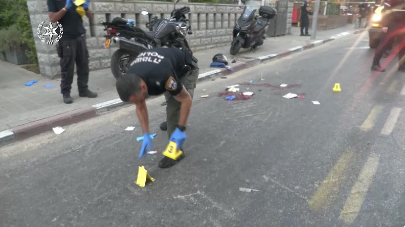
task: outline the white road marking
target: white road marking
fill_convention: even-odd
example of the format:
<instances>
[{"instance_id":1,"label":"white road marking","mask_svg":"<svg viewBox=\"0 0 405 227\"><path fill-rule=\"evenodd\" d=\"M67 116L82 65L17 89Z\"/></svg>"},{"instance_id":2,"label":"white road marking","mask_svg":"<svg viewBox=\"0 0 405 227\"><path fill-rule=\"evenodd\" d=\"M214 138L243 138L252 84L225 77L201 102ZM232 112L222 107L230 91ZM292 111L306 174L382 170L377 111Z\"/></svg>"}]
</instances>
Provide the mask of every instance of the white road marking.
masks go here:
<instances>
[{"instance_id":1,"label":"white road marking","mask_svg":"<svg viewBox=\"0 0 405 227\"><path fill-rule=\"evenodd\" d=\"M386 135L390 135L392 132L399 117L402 110L402 108L398 108L396 107L392 109L388 118L381 132L381 134Z\"/></svg>"}]
</instances>

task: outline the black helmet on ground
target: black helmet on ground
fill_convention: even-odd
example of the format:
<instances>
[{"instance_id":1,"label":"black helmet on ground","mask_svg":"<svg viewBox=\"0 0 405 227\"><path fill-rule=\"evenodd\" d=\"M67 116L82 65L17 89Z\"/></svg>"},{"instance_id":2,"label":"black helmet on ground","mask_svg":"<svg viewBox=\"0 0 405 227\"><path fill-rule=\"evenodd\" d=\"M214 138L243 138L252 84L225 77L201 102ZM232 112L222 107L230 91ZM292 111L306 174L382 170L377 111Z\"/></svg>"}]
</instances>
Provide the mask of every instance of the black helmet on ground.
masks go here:
<instances>
[{"instance_id":1,"label":"black helmet on ground","mask_svg":"<svg viewBox=\"0 0 405 227\"><path fill-rule=\"evenodd\" d=\"M225 55L220 53L219 53L215 55L214 56L212 60L213 62L217 62L224 63L226 65L228 65L228 61Z\"/></svg>"}]
</instances>

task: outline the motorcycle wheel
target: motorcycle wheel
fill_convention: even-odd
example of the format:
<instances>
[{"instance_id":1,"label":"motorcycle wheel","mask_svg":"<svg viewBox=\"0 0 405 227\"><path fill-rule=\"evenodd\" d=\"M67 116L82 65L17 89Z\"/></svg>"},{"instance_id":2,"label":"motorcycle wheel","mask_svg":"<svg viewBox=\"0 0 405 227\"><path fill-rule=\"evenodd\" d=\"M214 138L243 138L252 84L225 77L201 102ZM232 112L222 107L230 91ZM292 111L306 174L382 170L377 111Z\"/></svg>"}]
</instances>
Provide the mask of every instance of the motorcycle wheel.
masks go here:
<instances>
[{"instance_id":1,"label":"motorcycle wheel","mask_svg":"<svg viewBox=\"0 0 405 227\"><path fill-rule=\"evenodd\" d=\"M235 38L237 39L232 43L230 50L230 54L232 55L236 55L238 53L242 46L241 41L240 43L239 39Z\"/></svg>"},{"instance_id":2,"label":"motorcycle wheel","mask_svg":"<svg viewBox=\"0 0 405 227\"><path fill-rule=\"evenodd\" d=\"M134 54L130 52L120 49L119 49L112 55L111 62L111 69L113 76L117 79L123 75L125 75L127 71L130 64L137 56L134 56Z\"/></svg>"}]
</instances>

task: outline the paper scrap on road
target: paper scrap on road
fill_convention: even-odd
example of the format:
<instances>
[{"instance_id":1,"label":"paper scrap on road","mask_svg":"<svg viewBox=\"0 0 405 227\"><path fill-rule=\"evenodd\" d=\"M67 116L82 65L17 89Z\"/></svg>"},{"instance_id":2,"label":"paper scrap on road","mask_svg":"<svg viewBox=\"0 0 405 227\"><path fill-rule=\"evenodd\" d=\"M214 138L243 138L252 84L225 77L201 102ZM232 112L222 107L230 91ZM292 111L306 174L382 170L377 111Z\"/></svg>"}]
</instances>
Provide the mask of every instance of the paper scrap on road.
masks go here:
<instances>
[{"instance_id":1,"label":"paper scrap on road","mask_svg":"<svg viewBox=\"0 0 405 227\"><path fill-rule=\"evenodd\" d=\"M238 87L240 85L238 84L234 84L236 85L227 86L227 88Z\"/></svg>"},{"instance_id":2,"label":"paper scrap on road","mask_svg":"<svg viewBox=\"0 0 405 227\"><path fill-rule=\"evenodd\" d=\"M312 101L312 103L316 105L320 105L320 102L316 101Z\"/></svg>"},{"instance_id":3,"label":"paper scrap on road","mask_svg":"<svg viewBox=\"0 0 405 227\"><path fill-rule=\"evenodd\" d=\"M243 95L248 96L252 96L253 94L253 92L243 92Z\"/></svg>"},{"instance_id":4,"label":"paper scrap on road","mask_svg":"<svg viewBox=\"0 0 405 227\"><path fill-rule=\"evenodd\" d=\"M202 95L201 98L208 98L210 96L208 95Z\"/></svg>"},{"instance_id":5,"label":"paper scrap on road","mask_svg":"<svg viewBox=\"0 0 405 227\"><path fill-rule=\"evenodd\" d=\"M54 127L53 130L55 134L59 135L65 131L66 130L61 127Z\"/></svg>"},{"instance_id":6,"label":"paper scrap on road","mask_svg":"<svg viewBox=\"0 0 405 227\"><path fill-rule=\"evenodd\" d=\"M289 93L285 95L282 97L289 99L295 98L299 96L297 94Z\"/></svg>"},{"instance_id":7,"label":"paper scrap on road","mask_svg":"<svg viewBox=\"0 0 405 227\"><path fill-rule=\"evenodd\" d=\"M287 87L289 85L285 84L281 84L280 87Z\"/></svg>"},{"instance_id":8,"label":"paper scrap on road","mask_svg":"<svg viewBox=\"0 0 405 227\"><path fill-rule=\"evenodd\" d=\"M260 190L247 188L241 188L240 186L239 191L244 192L257 192Z\"/></svg>"},{"instance_id":9,"label":"paper scrap on road","mask_svg":"<svg viewBox=\"0 0 405 227\"><path fill-rule=\"evenodd\" d=\"M241 90L238 88L233 87L231 88L227 91L234 92L238 92Z\"/></svg>"},{"instance_id":10,"label":"paper scrap on road","mask_svg":"<svg viewBox=\"0 0 405 227\"><path fill-rule=\"evenodd\" d=\"M156 137L157 133L155 133L149 136L151 137L149 138L154 139ZM138 143L139 141L143 141L143 136L139 137L137 139Z\"/></svg>"},{"instance_id":11,"label":"paper scrap on road","mask_svg":"<svg viewBox=\"0 0 405 227\"><path fill-rule=\"evenodd\" d=\"M149 151L146 153L151 154L157 154L159 152L155 151Z\"/></svg>"},{"instance_id":12,"label":"paper scrap on road","mask_svg":"<svg viewBox=\"0 0 405 227\"><path fill-rule=\"evenodd\" d=\"M135 128L136 127L130 126L129 126L124 130L129 131L133 131Z\"/></svg>"}]
</instances>

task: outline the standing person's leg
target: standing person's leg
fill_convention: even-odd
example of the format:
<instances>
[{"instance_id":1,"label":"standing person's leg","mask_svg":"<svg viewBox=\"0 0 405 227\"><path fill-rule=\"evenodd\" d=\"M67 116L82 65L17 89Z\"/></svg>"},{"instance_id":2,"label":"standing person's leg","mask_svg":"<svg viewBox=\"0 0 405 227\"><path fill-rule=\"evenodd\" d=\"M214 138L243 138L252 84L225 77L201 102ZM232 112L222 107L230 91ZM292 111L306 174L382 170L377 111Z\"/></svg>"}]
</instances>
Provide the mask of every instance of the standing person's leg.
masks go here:
<instances>
[{"instance_id":1,"label":"standing person's leg","mask_svg":"<svg viewBox=\"0 0 405 227\"><path fill-rule=\"evenodd\" d=\"M76 39L77 45L76 59L77 71L77 83L80 97L86 97L93 98L97 97L97 93L92 92L88 89L89 71L89 56L86 42L86 38L85 35L84 35Z\"/></svg>"},{"instance_id":2,"label":"standing person's leg","mask_svg":"<svg viewBox=\"0 0 405 227\"><path fill-rule=\"evenodd\" d=\"M181 104L175 100L172 95L168 94L167 97L167 105L166 109L167 115L167 124L168 140L171 136L175 130L179 120ZM194 93L194 89L196 88L196 84L198 79L199 71L198 69L192 71L190 75L182 77L180 80L193 99ZM158 166L161 168L168 168L174 165L178 161L182 159L185 155L181 155L177 160L173 160L165 156L159 163ZM183 148L178 148L181 149Z\"/></svg>"},{"instance_id":3,"label":"standing person's leg","mask_svg":"<svg viewBox=\"0 0 405 227\"><path fill-rule=\"evenodd\" d=\"M301 17L301 22L300 26L301 36L305 35L304 34L304 28L305 24L304 19L305 18Z\"/></svg>"},{"instance_id":4,"label":"standing person's leg","mask_svg":"<svg viewBox=\"0 0 405 227\"><path fill-rule=\"evenodd\" d=\"M73 82L74 70L74 61L76 53L76 42L73 40L65 39L67 40L62 40L57 44L57 48L58 54L60 58L61 76L61 92L63 96L63 99L66 104L70 104L74 101L73 100L70 95L72 82Z\"/></svg>"},{"instance_id":5,"label":"standing person's leg","mask_svg":"<svg viewBox=\"0 0 405 227\"><path fill-rule=\"evenodd\" d=\"M309 17L306 17L306 24L305 31L305 35L306 35L310 34L308 33L309 27Z\"/></svg>"},{"instance_id":6,"label":"standing person's leg","mask_svg":"<svg viewBox=\"0 0 405 227\"><path fill-rule=\"evenodd\" d=\"M385 72L384 71L386 70L380 67L380 61L383 55L386 50L387 46L388 46L392 39L393 32L389 31L392 29L389 29L387 33L384 36L383 41L382 39L378 47L376 48L375 52L371 69L375 71Z\"/></svg>"}]
</instances>

